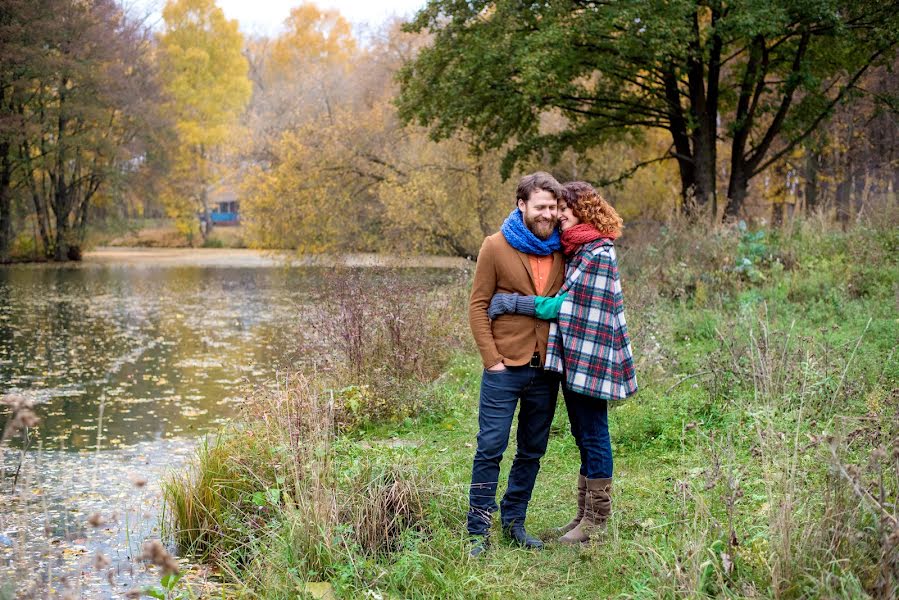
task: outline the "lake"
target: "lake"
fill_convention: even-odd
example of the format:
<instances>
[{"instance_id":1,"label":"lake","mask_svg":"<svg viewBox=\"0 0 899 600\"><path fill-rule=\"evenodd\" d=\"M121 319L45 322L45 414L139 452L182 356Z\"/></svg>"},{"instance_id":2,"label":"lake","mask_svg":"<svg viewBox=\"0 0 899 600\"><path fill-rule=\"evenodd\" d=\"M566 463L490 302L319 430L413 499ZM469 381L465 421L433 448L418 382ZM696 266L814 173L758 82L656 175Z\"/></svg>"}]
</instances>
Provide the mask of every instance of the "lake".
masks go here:
<instances>
[{"instance_id":1,"label":"lake","mask_svg":"<svg viewBox=\"0 0 899 600\"><path fill-rule=\"evenodd\" d=\"M74 265L23 265L0 267L0 394L16 394L33 402L41 421L24 442L19 435L4 447L0 493L0 596L13 593L41 596L47 589L68 590L90 597L108 597L157 580L132 558L145 537L159 535L159 480L168 470L182 468L194 451L198 439L225 423L253 387L268 384L278 372L325 368L334 357L315 322L327 317L327 286L346 269L362 269L373 287L387 274L379 257L360 256L300 263L252 251L100 249ZM393 261L394 275L431 287L458 285L467 261L448 259ZM109 566L94 564L98 552L112 560ZM6 417L0 414L0 431Z\"/></svg>"}]
</instances>

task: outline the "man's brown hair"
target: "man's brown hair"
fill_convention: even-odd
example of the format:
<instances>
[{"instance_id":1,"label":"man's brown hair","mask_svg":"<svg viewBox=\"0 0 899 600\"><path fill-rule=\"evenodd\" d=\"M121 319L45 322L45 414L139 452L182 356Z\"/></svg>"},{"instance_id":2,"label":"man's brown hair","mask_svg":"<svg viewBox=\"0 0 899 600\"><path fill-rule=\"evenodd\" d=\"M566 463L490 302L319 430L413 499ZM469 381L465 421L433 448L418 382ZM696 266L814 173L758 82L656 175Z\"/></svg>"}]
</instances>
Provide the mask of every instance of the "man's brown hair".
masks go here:
<instances>
[{"instance_id":1,"label":"man's brown hair","mask_svg":"<svg viewBox=\"0 0 899 600\"><path fill-rule=\"evenodd\" d=\"M539 171L522 177L519 182L516 193L516 204L518 200L528 201L532 193L542 190L551 193L557 201L563 198L563 189L561 185L553 176L546 172Z\"/></svg>"}]
</instances>

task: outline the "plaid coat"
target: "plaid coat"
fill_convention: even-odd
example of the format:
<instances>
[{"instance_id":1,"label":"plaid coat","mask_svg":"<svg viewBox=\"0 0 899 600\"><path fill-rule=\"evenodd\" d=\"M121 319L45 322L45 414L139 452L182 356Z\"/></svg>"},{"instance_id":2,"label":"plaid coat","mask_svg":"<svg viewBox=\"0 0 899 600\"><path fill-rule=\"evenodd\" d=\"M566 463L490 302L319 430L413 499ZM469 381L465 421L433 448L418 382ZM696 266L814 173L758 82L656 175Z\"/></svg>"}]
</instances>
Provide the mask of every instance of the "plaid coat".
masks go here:
<instances>
[{"instance_id":1,"label":"plaid coat","mask_svg":"<svg viewBox=\"0 0 899 600\"><path fill-rule=\"evenodd\" d=\"M550 329L545 368L563 374L567 388L588 396L608 400L623 400L637 391L634 363L624 314L622 293L614 246L609 239L600 239L583 246L571 260L566 271L566 279L559 293L568 292L568 296L561 306L557 322L553 322Z\"/></svg>"}]
</instances>

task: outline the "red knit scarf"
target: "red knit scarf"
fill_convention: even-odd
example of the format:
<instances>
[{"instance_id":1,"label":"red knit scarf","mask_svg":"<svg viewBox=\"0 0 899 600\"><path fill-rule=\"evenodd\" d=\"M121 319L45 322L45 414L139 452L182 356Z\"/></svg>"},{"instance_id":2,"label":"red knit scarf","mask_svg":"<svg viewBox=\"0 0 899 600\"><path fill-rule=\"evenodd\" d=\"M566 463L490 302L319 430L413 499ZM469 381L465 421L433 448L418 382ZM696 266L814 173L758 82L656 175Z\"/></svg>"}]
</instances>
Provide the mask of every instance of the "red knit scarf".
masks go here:
<instances>
[{"instance_id":1,"label":"red knit scarf","mask_svg":"<svg viewBox=\"0 0 899 600\"><path fill-rule=\"evenodd\" d=\"M561 242L565 256L573 256L580 248L584 244L603 238L614 240L619 236L619 232L602 232L593 225L582 223L565 230L561 232Z\"/></svg>"}]
</instances>

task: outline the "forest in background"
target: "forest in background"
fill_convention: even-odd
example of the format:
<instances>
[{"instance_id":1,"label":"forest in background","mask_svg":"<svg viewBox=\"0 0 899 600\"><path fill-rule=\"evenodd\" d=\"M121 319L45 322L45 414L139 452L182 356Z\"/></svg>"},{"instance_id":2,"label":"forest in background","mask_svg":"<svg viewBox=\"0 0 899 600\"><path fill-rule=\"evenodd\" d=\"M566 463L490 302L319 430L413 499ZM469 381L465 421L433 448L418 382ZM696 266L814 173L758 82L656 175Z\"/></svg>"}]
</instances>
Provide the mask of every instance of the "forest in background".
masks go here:
<instances>
[{"instance_id":1,"label":"forest in background","mask_svg":"<svg viewBox=\"0 0 899 600\"><path fill-rule=\"evenodd\" d=\"M0 7L0 259L78 260L96 228L146 219L168 219L188 245L207 245L213 230L208 218L216 197L228 190L240 200L243 242L252 247L296 249L303 252L366 251L475 255L483 236L494 231L511 207L516 176L538 168L552 171L560 180L583 179L598 184L627 221L664 221L679 214L695 220L763 219L774 224L808 213L820 213L845 225L895 204L899 177L896 54L899 31L896 2L752 2L735 5L714 1L590 3L552 2L526 9L513 2L429 2L410 23L392 22L360 39L343 16L308 3L297 5L276 37L245 36L212 0L170 0L159 25L111 0L9 0Z\"/></svg>"}]
</instances>

